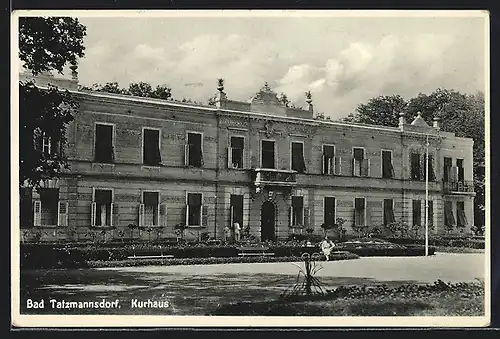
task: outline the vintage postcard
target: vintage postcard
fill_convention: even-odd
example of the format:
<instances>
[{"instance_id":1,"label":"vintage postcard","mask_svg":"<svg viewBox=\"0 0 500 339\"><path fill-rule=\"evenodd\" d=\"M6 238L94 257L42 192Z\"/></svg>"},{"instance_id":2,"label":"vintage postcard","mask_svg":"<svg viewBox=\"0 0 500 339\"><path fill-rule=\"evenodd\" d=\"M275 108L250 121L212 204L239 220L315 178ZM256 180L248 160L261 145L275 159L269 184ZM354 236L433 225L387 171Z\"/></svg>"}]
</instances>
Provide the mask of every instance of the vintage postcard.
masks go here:
<instances>
[{"instance_id":1,"label":"vintage postcard","mask_svg":"<svg viewBox=\"0 0 500 339\"><path fill-rule=\"evenodd\" d=\"M47 327L484 327L490 323L490 290L489 145L489 17L486 11L197 11L17 11L12 14L12 180L12 325L19 328Z\"/></svg>"}]
</instances>

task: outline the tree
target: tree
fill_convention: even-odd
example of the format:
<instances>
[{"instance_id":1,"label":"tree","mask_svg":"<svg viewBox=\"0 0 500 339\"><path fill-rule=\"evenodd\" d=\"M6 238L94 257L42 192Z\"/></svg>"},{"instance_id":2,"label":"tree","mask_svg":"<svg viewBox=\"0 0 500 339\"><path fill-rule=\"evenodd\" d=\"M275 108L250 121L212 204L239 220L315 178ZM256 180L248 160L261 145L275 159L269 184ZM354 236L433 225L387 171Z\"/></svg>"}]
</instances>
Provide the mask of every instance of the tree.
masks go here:
<instances>
[{"instance_id":1,"label":"tree","mask_svg":"<svg viewBox=\"0 0 500 339\"><path fill-rule=\"evenodd\" d=\"M55 70L62 74L64 68L68 63L74 66L77 62L77 58L83 58L85 48L83 44L83 40L86 35L86 27L79 23L78 19L67 17L23 17L19 19L19 57L24 63L24 67L30 70L34 76L45 71Z\"/></svg>"},{"instance_id":2,"label":"tree","mask_svg":"<svg viewBox=\"0 0 500 339\"><path fill-rule=\"evenodd\" d=\"M150 84L144 82L140 82L138 83L130 83L129 87L125 94L128 94L133 96L144 97L151 97L153 92Z\"/></svg>"},{"instance_id":3,"label":"tree","mask_svg":"<svg viewBox=\"0 0 500 339\"><path fill-rule=\"evenodd\" d=\"M282 93L281 92L278 99L280 103L286 107L288 107L290 103L290 101L287 96L286 94Z\"/></svg>"},{"instance_id":4,"label":"tree","mask_svg":"<svg viewBox=\"0 0 500 339\"><path fill-rule=\"evenodd\" d=\"M391 96L379 96L371 99L365 104L361 104L357 107L355 115L351 113L344 121L371 124L390 126L398 126L399 112L403 112L407 103L404 98L399 95L393 95Z\"/></svg>"},{"instance_id":5,"label":"tree","mask_svg":"<svg viewBox=\"0 0 500 339\"><path fill-rule=\"evenodd\" d=\"M172 89L170 87L157 85L154 91L151 92L151 97L154 98L162 99L167 100L171 99L172 93L171 95L171 91Z\"/></svg>"},{"instance_id":6,"label":"tree","mask_svg":"<svg viewBox=\"0 0 500 339\"><path fill-rule=\"evenodd\" d=\"M27 185L38 188L43 180L58 177L62 170L68 166L66 158L63 152L63 147L66 141L65 132L66 126L73 118L73 113L78 106L77 102L68 91L63 91L54 86L50 86L46 89L40 89L31 81L19 83L19 117L20 127L19 134L20 146L19 150L20 158L19 168L20 174L20 185ZM25 17L19 19L19 58L23 63L23 67L31 72L35 76L43 72L56 71L62 75L65 65L70 64L76 70L77 58L83 57L85 48L83 44L83 39L86 35L86 29L77 19L66 17Z\"/></svg>"}]
</instances>

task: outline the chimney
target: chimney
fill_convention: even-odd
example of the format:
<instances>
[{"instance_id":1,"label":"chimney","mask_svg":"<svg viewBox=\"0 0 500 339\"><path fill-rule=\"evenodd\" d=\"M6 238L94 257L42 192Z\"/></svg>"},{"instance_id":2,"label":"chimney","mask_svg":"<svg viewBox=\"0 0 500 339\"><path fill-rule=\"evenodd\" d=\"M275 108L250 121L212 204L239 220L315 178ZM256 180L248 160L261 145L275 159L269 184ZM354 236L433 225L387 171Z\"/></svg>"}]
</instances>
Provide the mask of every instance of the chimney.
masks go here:
<instances>
[{"instance_id":1,"label":"chimney","mask_svg":"<svg viewBox=\"0 0 500 339\"><path fill-rule=\"evenodd\" d=\"M308 105L308 109L311 114L315 113L314 112L314 110L312 102L312 96L310 91L308 91L305 93L306 97L306 102Z\"/></svg>"},{"instance_id":2,"label":"chimney","mask_svg":"<svg viewBox=\"0 0 500 339\"><path fill-rule=\"evenodd\" d=\"M438 130L440 130L439 120L440 122L440 120L438 116L435 116L433 120L433 127Z\"/></svg>"},{"instance_id":3,"label":"chimney","mask_svg":"<svg viewBox=\"0 0 500 339\"><path fill-rule=\"evenodd\" d=\"M403 128L406 122L405 121L404 113L402 112L400 113L399 114L399 126L400 130L403 130Z\"/></svg>"},{"instance_id":4,"label":"chimney","mask_svg":"<svg viewBox=\"0 0 500 339\"><path fill-rule=\"evenodd\" d=\"M78 74L77 70L78 66L75 64L74 64L70 66L71 72L71 79L78 82Z\"/></svg>"}]
</instances>

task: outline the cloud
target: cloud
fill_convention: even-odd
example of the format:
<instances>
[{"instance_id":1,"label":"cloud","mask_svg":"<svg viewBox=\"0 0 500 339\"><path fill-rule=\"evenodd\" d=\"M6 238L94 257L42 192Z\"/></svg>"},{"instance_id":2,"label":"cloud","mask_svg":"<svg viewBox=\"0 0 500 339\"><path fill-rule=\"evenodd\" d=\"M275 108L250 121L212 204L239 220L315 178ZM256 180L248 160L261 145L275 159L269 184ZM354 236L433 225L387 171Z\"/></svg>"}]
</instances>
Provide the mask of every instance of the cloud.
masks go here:
<instances>
[{"instance_id":1,"label":"cloud","mask_svg":"<svg viewBox=\"0 0 500 339\"><path fill-rule=\"evenodd\" d=\"M336 55L329 56L322 67L306 64L292 65L279 81L280 85L279 89L287 93L294 100L304 100L299 96L306 90L311 90L317 108L334 118L344 116L353 111L357 105L375 96L384 95L400 94L406 97L411 97L422 91L432 91L440 87L440 79L448 66L444 61L448 50L457 41L450 35L441 35L424 34L415 36L405 36L387 35L375 42L356 41L351 43Z\"/></svg>"}]
</instances>

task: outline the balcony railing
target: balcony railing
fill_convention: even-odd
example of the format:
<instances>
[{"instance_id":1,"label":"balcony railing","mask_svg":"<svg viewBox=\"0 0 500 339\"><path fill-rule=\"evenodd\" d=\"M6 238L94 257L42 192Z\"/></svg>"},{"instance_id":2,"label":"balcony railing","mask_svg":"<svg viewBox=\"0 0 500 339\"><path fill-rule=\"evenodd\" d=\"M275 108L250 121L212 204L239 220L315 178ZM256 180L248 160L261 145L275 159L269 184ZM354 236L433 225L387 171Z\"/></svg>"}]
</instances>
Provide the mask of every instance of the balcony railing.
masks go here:
<instances>
[{"instance_id":1,"label":"balcony railing","mask_svg":"<svg viewBox=\"0 0 500 339\"><path fill-rule=\"evenodd\" d=\"M297 172L292 170L263 169L259 168L260 169L254 169L253 178L254 184L257 186L265 185L286 186L292 186L296 185L296 176Z\"/></svg>"},{"instance_id":2,"label":"balcony railing","mask_svg":"<svg viewBox=\"0 0 500 339\"><path fill-rule=\"evenodd\" d=\"M448 193L467 193L474 192L474 185L472 181L444 181L443 184L443 192Z\"/></svg>"}]
</instances>

